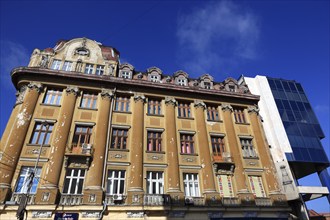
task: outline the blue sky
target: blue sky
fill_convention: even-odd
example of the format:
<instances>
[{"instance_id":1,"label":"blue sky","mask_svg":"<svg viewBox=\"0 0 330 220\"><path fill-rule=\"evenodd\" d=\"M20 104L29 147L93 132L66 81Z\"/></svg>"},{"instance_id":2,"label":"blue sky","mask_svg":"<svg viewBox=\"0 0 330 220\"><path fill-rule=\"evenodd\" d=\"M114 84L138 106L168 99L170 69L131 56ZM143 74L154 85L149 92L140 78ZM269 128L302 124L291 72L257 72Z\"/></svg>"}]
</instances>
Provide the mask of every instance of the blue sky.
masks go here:
<instances>
[{"instance_id":1,"label":"blue sky","mask_svg":"<svg viewBox=\"0 0 330 220\"><path fill-rule=\"evenodd\" d=\"M249 76L261 75L296 80L302 84L327 137L322 141L329 158L329 66L330 54L329 49L330 5L329 1L281 1L242 0L232 1L81 1L11 1L1 0L0 36L1 44L0 83L0 135L3 132L15 101L15 90L8 75L13 67L27 65L33 49L53 47L58 40L79 37L86 37L116 48L121 52L121 62L129 62L138 70L145 70L150 67L157 66L167 75L181 69L185 71L192 77L196 78L207 72L218 81L222 81L229 76L237 78L242 74ZM326 198L307 202L308 207L320 212L330 212ZM316 175L311 175L300 182L309 185L319 185Z\"/></svg>"}]
</instances>

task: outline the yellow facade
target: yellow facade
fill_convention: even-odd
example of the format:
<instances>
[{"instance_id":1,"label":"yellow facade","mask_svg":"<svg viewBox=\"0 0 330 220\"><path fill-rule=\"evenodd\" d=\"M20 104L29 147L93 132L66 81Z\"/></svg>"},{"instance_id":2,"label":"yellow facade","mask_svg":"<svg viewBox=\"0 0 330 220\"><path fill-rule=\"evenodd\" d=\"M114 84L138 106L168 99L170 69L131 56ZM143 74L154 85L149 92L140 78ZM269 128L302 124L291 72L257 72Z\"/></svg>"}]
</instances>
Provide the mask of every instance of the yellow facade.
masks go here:
<instances>
[{"instance_id":1,"label":"yellow facade","mask_svg":"<svg viewBox=\"0 0 330 220\"><path fill-rule=\"evenodd\" d=\"M197 79L190 79L187 73L179 71L170 76L153 66L145 72L137 72L131 64L119 64L119 52L115 49L85 38L78 38L59 42L54 49L34 50L28 67L15 68L12 72L12 79L19 93L16 103L1 140L0 207L0 219L14 219L23 195L27 193L25 185L31 172L35 171L37 177L30 190L26 207L28 219L58 219L65 213L79 219L126 219L184 219L263 218L288 219L290 211L277 183L275 169L262 128L257 106L259 97L251 94L246 85L239 85L236 80L229 78L222 82L215 82L208 73Z\"/></svg>"}]
</instances>

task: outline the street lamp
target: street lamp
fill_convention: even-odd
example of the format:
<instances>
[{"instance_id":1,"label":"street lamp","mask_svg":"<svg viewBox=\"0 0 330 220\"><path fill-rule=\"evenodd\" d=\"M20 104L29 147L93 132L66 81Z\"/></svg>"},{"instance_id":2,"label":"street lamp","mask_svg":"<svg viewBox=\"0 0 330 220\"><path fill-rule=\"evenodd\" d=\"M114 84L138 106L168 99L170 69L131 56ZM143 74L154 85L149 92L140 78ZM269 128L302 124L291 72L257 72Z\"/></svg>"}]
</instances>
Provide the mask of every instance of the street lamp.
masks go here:
<instances>
[{"instance_id":1,"label":"street lamp","mask_svg":"<svg viewBox=\"0 0 330 220\"><path fill-rule=\"evenodd\" d=\"M16 216L18 220L22 220L24 219L24 215L26 211L26 207L29 199L30 193L33 183L35 176L35 175L40 158L42 150L42 148L45 142L47 136L47 132L46 132L44 137L40 146L37 159L33 170L30 174L28 178L27 184L28 188L27 189L27 193L22 195L21 199L20 204L17 211ZM40 122L42 126L41 128L41 133L42 131L42 127L46 127L46 131L48 130L49 123L46 121L44 120Z\"/></svg>"}]
</instances>

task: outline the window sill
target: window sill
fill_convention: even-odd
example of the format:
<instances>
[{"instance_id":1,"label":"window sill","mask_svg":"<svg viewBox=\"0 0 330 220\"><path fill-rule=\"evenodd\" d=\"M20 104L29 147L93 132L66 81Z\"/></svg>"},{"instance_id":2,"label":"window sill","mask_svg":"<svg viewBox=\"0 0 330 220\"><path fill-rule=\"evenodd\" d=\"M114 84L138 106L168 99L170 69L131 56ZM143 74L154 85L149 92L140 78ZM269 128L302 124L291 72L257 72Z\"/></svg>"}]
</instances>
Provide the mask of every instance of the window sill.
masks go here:
<instances>
[{"instance_id":1,"label":"window sill","mask_svg":"<svg viewBox=\"0 0 330 220\"><path fill-rule=\"evenodd\" d=\"M220 120L213 120L207 119L207 122L218 122L222 123L224 121Z\"/></svg>"},{"instance_id":2,"label":"window sill","mask_svg":"<svg viewBox=\"0 0 330 220\"><path fill-rule=\"evenodd\" d=\"M113 110L113 112L118 113L131 114L133 113L129 111L123 111Z\"/></svg>"},{"instance_id":3,"label":"window sill","mask_svg":"<svg viewBox=\"0 0 330 220\"><path fill-rule=\"evenodd\" d=\"M243 157L243 159L248 159L259 160L259 157Z\"/></svg>"},{"instance_id":4,"label":"window sill","mask_svg":"<svg viewBox=\"0 0 330 220\"><path fill-rule=\"evenodd\" d=\"M164 115L162 114L152 114L146 113L147 116L151 116L160 117L164 117Z\"/></svg>"},{"instance_id":5,"label":"window sill","mask_svg":"<svg viewBox=\"0 0 330 220\"><path fill-rule=\"evenodd\" d=\"M244 125L250 125L250 123L245 123L235 122L235 124Z\"/></svg>"},{"instance_id":6,"label":"window sill","mask_svg":"<svg viewBox=\"0 0 330 220\"><path fill-rule=\"evenodd\" d=\"M129 149L118 149L110 148L109 151L118 151L125 152L129 152Z\"/></svg>"},{"instance_id":7,"label":"window sill","mask_svg":"<svg viewBox=\"0 0 330 220\"><path fill-rule=\"evenodd\" d=\"M79 107L78 108L78 109L87 110L97 111L99 109L95 108L96 109L92 108L80 107Z\"/></svg>"},{"instance_id":8,"label":"window sill","mask_svg":"<svg viewBox=\"0 0 330 220\"><path fill-rule=\"evenodd\" d=\"M33 144L29 143L25 145L27 146L31 146L36 147L36 146L40 147L41 145L42 144ZM45 147L50 147L50 144L45 144L41 146Z\"/></svg>"},{"instance_id":9,"label":"window sill","mask_svg":"<svg viewBox=\"0 0 330 220\"><path fill-rule=\"evenodd\" d=\"M179 116L176 118L181 119L194 120L194 118L190 117L181 117Z\"/></svg>"},{"instance_id":10,"label":"window sill","mask_svg":"<svg viewBox=\"0 0 330 220\"><path fill-rule=\"evenodd\" d=\"M147 150L144 152L148 153L161 154L165 154L165 151L149 151Z\"/></svg>"},{"instance_id":11,"label":"window sill","mask_svg":"<svg viewBox=\"0 0 330 220\"><path fill-rule=\"evenodd\" d=\"M61 107L61 105L52 104L40 103L40 105L45 106L59 107Z\"/></svg>"},{"instance_id":12,"label":"window sill","mask_svg":"<svg viewBox=\"0 0 330 220\"><path fill-rule=\"evenodd\" d=\"M198 156L198 154L194 153L195 154L184 153L180 153L180 155L187 156Z\"/></svg>"}]
</instances>

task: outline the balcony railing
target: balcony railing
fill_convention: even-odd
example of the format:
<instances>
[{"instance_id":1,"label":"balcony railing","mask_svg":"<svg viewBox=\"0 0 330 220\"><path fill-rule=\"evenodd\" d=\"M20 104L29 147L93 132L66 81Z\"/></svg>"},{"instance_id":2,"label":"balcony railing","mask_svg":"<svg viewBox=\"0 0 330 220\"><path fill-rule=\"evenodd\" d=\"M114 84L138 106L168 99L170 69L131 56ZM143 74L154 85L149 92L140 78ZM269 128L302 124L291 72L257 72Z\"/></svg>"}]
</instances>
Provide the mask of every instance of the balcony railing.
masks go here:
<instances>
[{"instance_id":1,"label":"balcony railing","mask_svg":"<svg viewBox=\"0 0 330 220\"><path fill-rule=\"evenodd\" d=\"M171 201L170 196L166 194L145 194L144 197L144 205L153 206L159 206L170 205Z\"/></svg>"},{"instance_id":2,"label":"balcony railing","mask_svg":"<svg viewBox=\"0 0 330 220\"><path fill-rule=\"evenodd\" d=\"M69 149L69 152L73 154L74 154L91 155L93 152L93 145L91 144L85 143L81 144L73 143Z\"/></svg>"},{"instance_id":3,"label":"balcony railing","mask_svg":"<svg viewBox=\"0 0 330 220\"><path fill-rule=\"evenodd\" d=\"M25 195L21 193L13 193L10 201L13 202L17 203L15 204L20 204L21 201L23 196ZM28 198L27 204L31 205L34 204L35 204L35 196L34 194L30 194Z\"/></svg>"},{"instance_id":4,"label":"balcony railing","mask_svg":"<svg viewBox=\"0 0 330 220\"><path fill-rule=\"evenodd\" d=\"M118 205L125 204L125 202L126 196L121 194L116 194L118 195L106 195L105 201L107 205Z\"/></svg>"},{"instance_id":5,"label":"balcony railing","mask_svg":"<svg viewBox=\"0 0 330 220\"><path fill-rule=\"evenodd\" d=\"M203 197L187 197L186 195L185 200L185 205L201 206L204 206L205 204L205 198Z\"/></svg>"},{"instance_id":6,"label":"balcony railing","mask_svg":"<svg viewBox=\"0 0 330 220\"><path fill-rule=\"evenodd\" d=\"M272 206L272 202L270 198L255 198L255 202L256 206Z\"/></svg>"},{"instance_id":7,"label":"balcony railing","mask_svg":"<svg viewBox=\"0 0 330 220\"><path fill-rule=\"evenodd\" d=\"M60 201L60 205L79 205L83 203L83 195L79 194L80 195L72 194L62 194L61 197Z\"/></svg>"},{"instance_id":8,"label":"balcony railing","mask_svg":"<svg viewBox=\"0 0 330 220\"><path fill-rule=\"evenodd\" d=\"M222 204L225 206L239 206L240 204L240 199L235 197L222 197Z\"/></svg>"},{"instance_id":9,"label":"balcony railing","mask_svg":"<svg viewBox=\"0 0 330 220\"><path fill-rule=\"evenodd\" d=\"M222 155L214 154L213 153L213 158L214 162L219 163L232 163L232 158L230 152L223 152Z\"/></svg>"}]
</instances>

